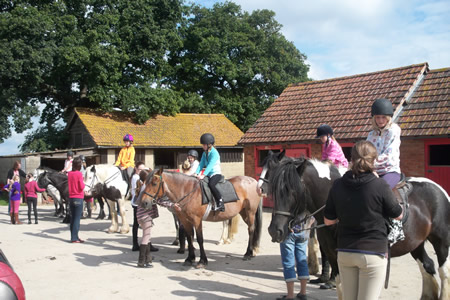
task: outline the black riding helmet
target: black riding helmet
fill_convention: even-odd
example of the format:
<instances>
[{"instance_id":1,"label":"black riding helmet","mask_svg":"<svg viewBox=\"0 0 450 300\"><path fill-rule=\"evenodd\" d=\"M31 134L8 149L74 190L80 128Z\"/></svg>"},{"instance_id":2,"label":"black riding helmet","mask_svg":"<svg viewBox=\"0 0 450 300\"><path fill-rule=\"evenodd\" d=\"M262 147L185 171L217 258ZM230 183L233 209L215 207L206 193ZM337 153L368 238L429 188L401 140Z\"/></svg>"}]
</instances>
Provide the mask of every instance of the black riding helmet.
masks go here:
<instances>
[{"instance_id":1,"label":"black riding helmet","mask_svg":"<svg viewBox=\"0 0 450 300\"><path fill-rule=\"evenodd\" d=\"M384 98L380 98L380 99L375 100L373 104L372 103L371 114L372 116L376 115L380 115L393 116L393 108L392 104L389 100Z\"/></svg>"},{"instance_id":2,"label":"black riding helmet","mask_svg":"<svg viewBox=\"0 0 450 300\"><path fill-rule=\"evenodd\" d=\"M329 125L325 124L321 125L317 128L317 134L316 138L318 138L324 135L333 135L333 131L331 127Z\"/></svg>"},{"instance_id":3,"label":"black riding helmet","mask_svg":"<svg viewBox=\"0 0 450 300\"><path fill-rule=\"evenodd\" d=\"M202 135L200 139L200 143L203 145L207 144L205 145L213 144L215 143L215 139L213 135L209 133L206 133Z\"/></svg>"},{"instance_id":4,"label":"black riding helmet","mask_svg":"<svg viewBox=\"0 0 450 300\"><path fill-rule=\"evenodd\" d=\"M69 150L67 153L67 157L71 156L72 158L74 155L73 151Z\"/></svg>"},{"instance_id":5,"label":"black riding helmet","mask_svg":"<svg viewBox=\"0 0 450 300\"><path fill-rule=\"evenodd\" d=\"M192 156L196 158L198 158L198 153L197 151L192 149L193 150L189 150L188 152L188 156Z\"/></svg>"}]
</instances>

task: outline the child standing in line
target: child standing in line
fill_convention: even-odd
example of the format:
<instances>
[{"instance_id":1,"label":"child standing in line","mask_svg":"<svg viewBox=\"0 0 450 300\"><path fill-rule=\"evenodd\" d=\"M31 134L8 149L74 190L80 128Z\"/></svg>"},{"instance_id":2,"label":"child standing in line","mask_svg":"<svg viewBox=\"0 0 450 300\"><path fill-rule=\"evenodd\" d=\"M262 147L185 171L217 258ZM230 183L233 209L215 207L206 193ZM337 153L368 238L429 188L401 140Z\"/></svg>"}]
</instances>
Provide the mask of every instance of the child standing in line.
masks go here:
<instances>
[{"instance_id":1,"label":"child standing in line","mask_svg":"<svg viewBox=\"0 0 450 300\"><path fill-rule=\"evenodd\" d=\"M27 203L28 209L28 224L31 224L31 206L33 206L34 215L35 217L35 224L38 224L37 203L37 192L43 192L46 190L39 188L39 187L34 179L34 177L32 173L28 173L24 190L24 195Z\"/></svg>"},{"instance_id":2,"label":"child standing in line","mask_svg":"<svg viewBox=\"0 0 450 300\"><path fill-rule=\"evenodd\" d=\"M78 234L80 226L80 221L82 213L83 208L84 194L84 190L85 186L82 173L80 172L82 164L81 159L78 157L74 159L73 164L72 171L68 173L68 178L69 200L71 216L70 228L71 234L71 243L83 243L84 241L79 238Z\"/></svg>"},{"instance_id":3,"label":"child standing in line","mask_svg":"<svg viewBox=\"0 0 450 300\"><path fill-rule=\"evenodd\" d=\"M20 193L21 189L20 183L20 179L19 175L14 175L12 179L14 183L7 184L4 188L5 190L9 190L10 192L10 210L11 224L22 224L19 219L19 209L21 197Z\"/></svg>"}]
</instances>

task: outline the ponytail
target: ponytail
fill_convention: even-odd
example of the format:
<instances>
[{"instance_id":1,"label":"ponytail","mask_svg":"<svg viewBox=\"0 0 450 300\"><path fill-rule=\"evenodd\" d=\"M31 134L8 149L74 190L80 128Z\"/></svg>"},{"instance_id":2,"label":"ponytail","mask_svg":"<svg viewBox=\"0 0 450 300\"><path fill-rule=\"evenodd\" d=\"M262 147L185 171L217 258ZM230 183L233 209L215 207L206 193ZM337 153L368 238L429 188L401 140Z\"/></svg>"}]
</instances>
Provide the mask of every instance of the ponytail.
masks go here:
<instances>
[{"instance_id":1,"label":"ponytail","mask_svg":"<svg viewBox=\"0 0 450 300\"><path fill-rule=\"evenodd\" d=\"M367 141L360 141L353 146L351 155L352 159L352 164L351 169L354 175L357 175L362 173L371 172L375 171L374 162L378 155L375 146L371 142Z\"/></svg>"}]
</instances>

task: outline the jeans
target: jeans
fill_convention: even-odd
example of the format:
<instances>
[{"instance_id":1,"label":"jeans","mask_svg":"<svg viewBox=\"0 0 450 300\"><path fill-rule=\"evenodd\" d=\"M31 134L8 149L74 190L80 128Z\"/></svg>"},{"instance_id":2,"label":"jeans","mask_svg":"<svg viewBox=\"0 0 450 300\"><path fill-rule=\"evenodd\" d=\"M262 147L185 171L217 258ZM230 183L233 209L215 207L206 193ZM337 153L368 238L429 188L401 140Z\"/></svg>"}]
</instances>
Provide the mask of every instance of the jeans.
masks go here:
<instances>
[{"instance_id":1,"label":"jeans","mask_svg":"<svg viewBox=\"0 0 450 300\"><path fill-rule=\"evenodd\" d=\"M71 219L70 225L71 237L71 241L75 241L79 240L78 234L80 226L80 221L83 209L83 199L79 198L70 198L70 202L69 200L70 205Z\"/></svg>"},{"instance_id":2,"label":"jeans","mask_svg":"<svg viewBox=\"0 0 450 300\"><path fill-rule=\"evenodd\" d=\"M280 249L283 269L284 278L286 282L290 282L302 279L309 279L309 274L307 260L307 249L308 237L306 231L302 231L298 233L290 233L286 238L280 245Z\"/></svg>"}]
</instances>

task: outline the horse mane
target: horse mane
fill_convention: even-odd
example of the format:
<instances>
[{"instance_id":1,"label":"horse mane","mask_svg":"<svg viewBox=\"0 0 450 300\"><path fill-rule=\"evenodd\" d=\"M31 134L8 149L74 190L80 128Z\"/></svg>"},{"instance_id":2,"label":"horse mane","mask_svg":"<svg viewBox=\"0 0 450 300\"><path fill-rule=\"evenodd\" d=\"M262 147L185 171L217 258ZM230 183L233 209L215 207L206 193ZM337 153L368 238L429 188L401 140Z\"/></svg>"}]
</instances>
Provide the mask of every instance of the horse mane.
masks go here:
<instances>
[{"instance_id":1,"label":"horse mane","mask_svg":"<svg viewBox=\"0 0 450 300\"><path fill-rule=\"evenodd\" d=\"M163 171L163 173L170 174L174 176L175 177L182 177L186 180L192 181L194 180L198 180L194 177L180 172L172 171ZM145 184L148 184L151 179L155 174L158 170L156 169L154 170L148 174L145 180Z\"/></svg>"},{"instance_id":2,"label":"horse mane","mask_svg":"<svg viewBox=\"0 0 450 300\"><path fill-rule=\"evenodd\" d=\"M295 203L295 210L294 215L298 214L306 209L306 201L301 201L305 199L305 188L301 180L301 177L309 163L308 160L302 157L303 158L283 160L275 167L269 178L269 192L277 203L280 203L284 208L288 208L292 207L291 203Z\"/></svg>"}]
</instances>

